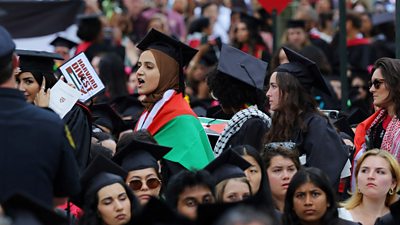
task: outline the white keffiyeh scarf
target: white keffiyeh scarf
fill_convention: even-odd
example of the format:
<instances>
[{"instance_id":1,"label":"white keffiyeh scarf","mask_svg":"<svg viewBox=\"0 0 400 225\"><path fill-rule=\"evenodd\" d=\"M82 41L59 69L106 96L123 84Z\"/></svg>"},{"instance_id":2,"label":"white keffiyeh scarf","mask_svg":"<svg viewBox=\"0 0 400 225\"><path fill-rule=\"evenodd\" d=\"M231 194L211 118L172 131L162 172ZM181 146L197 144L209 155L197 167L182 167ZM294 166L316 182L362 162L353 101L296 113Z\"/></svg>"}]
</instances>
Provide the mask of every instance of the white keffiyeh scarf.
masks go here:
<instances>
[{"instance_id":1,"label":"white keffiyeh scarf","mask_svg":"<svg viewBox=\"0 0 400 225\"><path fill-rule=\"evenodd\" d=\"M255 118L259 118L263 120L270 128L271 124L271 118L260 110L258 110L256 106L251 106L238 112L229 120L228 124L224 129L217 142L214 149L214 153L217 158L222 152L226 146L226 145L232 136L239 131L242 126L248 119Z\"/></svg>"}]
</instances>

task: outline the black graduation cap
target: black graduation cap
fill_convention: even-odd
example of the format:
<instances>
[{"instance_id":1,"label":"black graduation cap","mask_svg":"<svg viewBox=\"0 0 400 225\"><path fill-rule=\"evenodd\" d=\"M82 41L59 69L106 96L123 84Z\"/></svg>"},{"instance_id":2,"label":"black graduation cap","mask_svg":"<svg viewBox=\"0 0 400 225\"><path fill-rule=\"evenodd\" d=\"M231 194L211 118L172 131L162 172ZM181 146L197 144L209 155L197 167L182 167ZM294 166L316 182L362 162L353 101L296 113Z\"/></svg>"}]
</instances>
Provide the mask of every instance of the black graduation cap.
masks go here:
<instances>
[{"instance_id":1,"label":"black graduation cap","mask_svg":"<svg viewBox=\"0 0 400 225\"><path fill-rule=\"evenodd\" d=\"M90 193L96 192L103 187L109 185L116 183L124 183L124 179L127 177L127 172L120 167L120 166L108 159L104 156L100 154L96 156L85 170L80 179L81 187L82 187L81 192L78 196L72 198L72 202L76 205L82 208L85 202L87 194Z\"/></svg>"},{"instance_id":2,"label":"black graduation cap","mask_svg":"<svg viewBox=\"0 0 400 225\"><path fill-rule=\"evenodd\" d=\"M312 86L320 90L330 96L332 95L316 63L307 58L291 49L284 46L282 47L290 63L280 64L274 71L281 72L285 72L289 73L297 78L306 90L311 90Z\"/></svg>"},{"instance_id":3,"label":"black graduation cap","mask_svg":"<svg viewBox=\"0 0 400 225\"><path fill-rule=\"evenodd\" d=\"M124 170L128 172L133 170L137 170L147 168L155 168L157 172L159 167L157 161L167 154L172 148L138 140L131 139L122 145L117 145L117 154L113 157L113 161L120 165Z\"/></svg>"},{"instance_id":4,"label":"black graduation cap","mask_svg":"<svg viewBox=\"0 0 400 225\"><path fill-rule=\"evenodd\" d=\"M137 225L189 225L194 224L190 220L180 215L175 211L170 208L166 203L159 199L155 198L151 198L138 215L135 215L132 220L132 224Z\"/></svg>"},{"instance_id":5,"label":"black graduation cap","mask_svg":"<svg viewBox=\"0 0 400 225\"><path fill-rule=\"evenodd\" d=\"M166 54L171 57L177 61L179 65L179 69L180 91L183 92L184 90L184 84L183 67L186 66L197 52L198 50L194 49L180 41L169 36L155 29L151 29L147 34L136 47L144 51L149 49L153 49L158 50Z\"/></svg>"},{"instance_id":6,"label":"black graduation cap","mask_svg":"<svg viewBox=\"0 0 400 225\"><path fill-rule=\"evenodd\" d=\"M287 23L287 28L301 28L305 29L305 21L303 20L290 19L292 20L288 20Z\"/></svg>"},{"instance_id":7,"label":"black graduation cap","mask_svg":"<svg viewBox=\"0 0 400 225\"><path fill-rule=\"evenodd\" d=\"M50 42L51 45L55 47L62 46L60 47L65 47L69 49L71 49L77 45L78 44L66 38L59 36L57 36L54 40Z\"/></svg>"},{"instance_id":8,"label":"black graduation cap","mask_svg":"<svg viewBox=\"0 0 400 225\"><path fill-rule=\"evenodd\" d=\"M55 60L63 60L62 56L56 53L46 52L46 51L24 50L16 50L16 53L19 57L19 61L21 72L40 72L53 73L54 61Z\"/></svg>"},{"instance_id":9,"label":"black graduation cap","mask_svg":"<svg viewBox=\"0 0 400 225\"><path fill-rule=\"evenodd\" d=\"M15 44L13 41L11 36L8 32L4 27L0 25L0 66L2 66L5 64L10 62L12 53L14 52L15 48Z\"/></svg>"},{"instance_id":10,"label":"black graduation cap","mask_svg":"<svg viewBox=\"0 0 400 225\"><path fill-rule=\"evenodd\" d=\"M25 193L20 192L16 192L7 199L7 200L2 203L2 206L6 215L12 218L13 222L12 225L24 225L28 224L31 225L35 224L46 225L67 225L68 221L66 217L58 214L52 209L44 205L39 201L33 197Z\"/></svg>"},{"instance_id":11,"label":"black graduation cap","mask_svg":"<svg viewBox=\"0 0 400 225\"><path fill-rule=\"evenodd\" d=\"M249 163L239 155L231 149L227 149L218 157L209 163L204 169L210 172L215 179L216 183L217 184L226 179L241 177L245 177L244 171L252 165Z\"/></svg>"},{"instance_id":12,"label":"black graduation cap","mask_svg":"<svg viewBox=\"0 0 400 225\"><path fill-rule=\"evenodd\" d=\"M254 57L238 49L225 44L223 44L221 51L220 60L218 64L217 70L258 89L263 91L265 76L266 76L268 63Z\"/></svg>"},{"instance_id":13,"label":"black graduation cap","mask_svg":"<svg viewBox=\"0 0 400 225\"><path fill-rule=\"evenodd\" d=\"M192 58L197 52L198 50L194 49L180 41L169 36L155 29L151 29L141 42L136 46L142 50L155 49L160 51L164 53L177 60L177 61L182 67L188 64Z\"/></svg>"},{"instance_id":14,"label":"black graduation cap","mask_svg":"<svg viewBox=\"0 0 400 225\"><path fill-rule=\"evenodd\" d=\"M114 109L113 109L107 104L95 104L97 105L92 105L90 108L92 112L93 122L95 124L106 127L106 128L110 129L111 133L117 135L124 129L124 122Z\"/></svg>"}]
</instances>

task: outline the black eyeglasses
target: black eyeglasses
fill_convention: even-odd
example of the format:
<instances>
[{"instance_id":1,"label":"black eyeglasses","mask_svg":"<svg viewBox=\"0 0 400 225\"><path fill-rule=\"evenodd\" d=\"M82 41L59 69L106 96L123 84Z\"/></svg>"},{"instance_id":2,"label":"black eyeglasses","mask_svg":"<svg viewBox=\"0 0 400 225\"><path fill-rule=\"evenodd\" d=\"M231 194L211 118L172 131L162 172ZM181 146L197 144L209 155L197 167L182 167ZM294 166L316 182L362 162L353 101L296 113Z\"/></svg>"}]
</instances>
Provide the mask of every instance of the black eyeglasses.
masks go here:
<instances>
[{"instance_id":1,"label":"black eyeglasses","mask_svg":"<svg viewBox=\"0 0 400 225\"><path fill-rule=\"evenodd\" d=\"M146 180L146 184L149 189L154 189L159 187L161 183L161 181L157 178L150 178ZM138 180L133 180L129 182L129 186L133 191L137 191L141 189L143 185L143 183L142 181L137 179Z\"/></svg>"},{"instance_id":2,"label":"black eyeglasses","mask_svg":"<svg viewBox=\"0 0 400 225\"><path fill-rule=\"evenodd\" d=\"M373 82L369 81L369 86L368 84L369 90L373 85L375 89L379 89L381 84L384 83L384 79L374 79L376 80L371 81Z\"/></svg>"}]
</instances>

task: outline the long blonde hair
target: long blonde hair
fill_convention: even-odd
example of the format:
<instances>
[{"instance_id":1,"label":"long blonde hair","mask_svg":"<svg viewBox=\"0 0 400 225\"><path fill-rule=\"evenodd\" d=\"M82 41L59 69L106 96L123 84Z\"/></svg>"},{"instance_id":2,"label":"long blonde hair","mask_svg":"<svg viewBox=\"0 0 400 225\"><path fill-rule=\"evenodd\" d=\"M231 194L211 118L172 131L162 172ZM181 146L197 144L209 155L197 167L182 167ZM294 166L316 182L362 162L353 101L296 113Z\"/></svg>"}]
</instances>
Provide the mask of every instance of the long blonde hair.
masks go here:
<instances>
[{"instance_id":1,"label":"long blonde hair","mask_svg":"<svg viewBox=\"0 0 400 225\"><path fill-rule=\"evenodd\" d=\"M379 149L373 149L367 151L362 155L358 161L355 171L355 179L359 178L358 177L359 171L362 164L368 156L378 156L383 158L389 163L390 167L390 171L392 175L392 178L396 181L396 185L394 189L392 194L387 193L385 201L385 207L390 205L397 200L396 194L400 189L400 166L396 159L388 151ZM358 184L356 181L356 186L354 191L352 195L349 199L339 205L349 210L354 208L361 204L363 198L363 194L358 191Z\"/></svg>"}]
</instances>

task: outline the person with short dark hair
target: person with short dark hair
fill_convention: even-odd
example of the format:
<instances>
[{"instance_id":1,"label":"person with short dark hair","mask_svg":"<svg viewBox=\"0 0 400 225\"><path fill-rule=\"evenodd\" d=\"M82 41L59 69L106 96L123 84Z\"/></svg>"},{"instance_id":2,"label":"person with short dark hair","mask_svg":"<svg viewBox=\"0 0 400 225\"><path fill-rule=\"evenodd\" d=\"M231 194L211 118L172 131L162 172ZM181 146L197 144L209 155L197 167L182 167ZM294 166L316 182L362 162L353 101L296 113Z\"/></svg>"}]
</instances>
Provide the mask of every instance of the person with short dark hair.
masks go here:
<instances>
[{"instance_id":1,"label":"person with short dark hair","mask_svg":"<svg viewBox=\"0 0 400 225\"><path fill-rule=\"evenodd\" d=\"M210 179L210 173L204 170L197 171L193 171L195 172L184 170L173 176L170 181L165 192L165 199L168 205L179 213L193 220L195 220L197 216L197 206L200 204L209 204L215 202L214 193L215 195L214 184L215 186L213 179Z\"/></svg>"},{"instance_id":2,"label":"person with short dark hair","mask_svg":"<svg viewBox=\"0 0 400 225\"><path fill-rule=\"evenodd\" d=\"M217 155L229 148L239 145L249 145L260 151L262 148L262 141L264 134L268 131L271 124L271 119L264 111L266 99L264 91L264 81L267 71L267 63L228 45L222 45L220 61L214 71L209 74L207 80L211 96L219 101L221 107L223 112L232 116L227 125L219 137L213 151Z\"/></svg>"},{"instance_id":3,"label":"person with short dark hair","mask_svg":"<svg viewBox=\"0 0 400 225\"><path fill-rule=\"evenodd\" d=\"M17 58L15 52L15 45L9 33L0 25L0 134L2 141L0 163L0 175L1 179L0 192L0 202L4 201L6 197L16 190L21 190L31 195L49 207L53 207L55 203L59 204L65 201L66 198L79 192L78 169L77 161L74 158L74 143L68 130L57 114L40 108L26 102L24 96L20 91L16 89L17 85L15 78L15 70L18 65Z\"/></svg>"}]
</instances>

